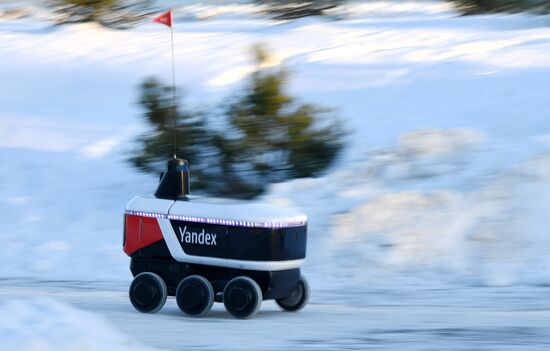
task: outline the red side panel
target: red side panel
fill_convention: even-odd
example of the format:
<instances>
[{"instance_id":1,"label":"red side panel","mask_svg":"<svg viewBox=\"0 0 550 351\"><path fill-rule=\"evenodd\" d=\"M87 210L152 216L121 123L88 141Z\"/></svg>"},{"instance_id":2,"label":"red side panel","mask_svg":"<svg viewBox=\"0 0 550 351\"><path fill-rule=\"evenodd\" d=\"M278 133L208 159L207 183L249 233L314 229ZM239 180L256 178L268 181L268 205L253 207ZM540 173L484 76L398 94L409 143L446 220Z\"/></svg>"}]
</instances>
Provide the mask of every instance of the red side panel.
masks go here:
<instances>
[{"instance_id":1,"label":"red side panel","mask_svg":"<svg viewBox=\"0 0 550 351\"><path fill-rule=\"evenodd\" d=\"M140 216L125 215L125 230L124 237L125 235L123 250L128 255L132 254L140 248L140 234L139 236L140 228Z\"/></svg>"},{"instance_id":2,"label":"red side panel","mask_svg":"<svg viewBox=\"0 0 550 351\"><path fill-rule=\"evenodd\" d=\"M157 218L142 217L141 230L141 235L140 248L142 248L164 239L158 222Z\"/></svg>"}]
</instances>

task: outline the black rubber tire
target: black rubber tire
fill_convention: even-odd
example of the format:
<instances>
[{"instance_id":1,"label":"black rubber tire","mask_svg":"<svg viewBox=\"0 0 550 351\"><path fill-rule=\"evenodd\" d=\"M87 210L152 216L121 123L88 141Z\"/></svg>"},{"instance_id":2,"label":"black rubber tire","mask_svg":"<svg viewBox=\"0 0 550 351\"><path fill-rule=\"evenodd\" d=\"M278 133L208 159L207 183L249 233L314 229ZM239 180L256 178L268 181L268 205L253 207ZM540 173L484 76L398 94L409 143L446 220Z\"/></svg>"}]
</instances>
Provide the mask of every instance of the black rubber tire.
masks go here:
<instances>
[{"instance_id":1,"label":"black rubber tire","mask_svg":"<svg viewBox=\"0 0 550 351\"><path fill-rule=\"evenodd\" d=\"M258 311L260 309L263 298L262 292L258 284L251 278L244 276L239 276L228 282L223 291L223 302L226 309L230 314L237 318L244 319L253 317Z\"/></svg>"},{"instance_id":2,"label":"black rubber tire","mask_svg":"<svg viewBox=\"0 0 550 351\"><path fill-rule=\"evenodd\" d=\"M301 276L299 281L295 288L291 292L287 297L275 300L280 307L286 311L295 312L300 310L307 305L310 295L310 291L309 286L305 278Z\"/></svg>"},{"instance_id":3,"label":"black rubber tire","mask_svg":"<svg viewBox=\"0 0 550 351\"><path fill-rule=\"evenodd\" d=\"M156 313L163 307L166 301L168 292L164 280L157 274L150 272L142 272L135 277L130 286L129 291L129 297L131 302L135 309L143 313Z\"/></svg>"},{"instance_id":4,"label":"black rubber tire","mask_svg":"<svg viewBox=\"0 0 550 351\"><path fill-rule=\"evenodd\" d=\"M185 278L180 282L176 290L176 301L178 306L183 313L190 316L201 317L210 311L213 305L215 296L214 290L211 283L204 277L197 275L193 275Z\"/></svg>"}]
</instances>

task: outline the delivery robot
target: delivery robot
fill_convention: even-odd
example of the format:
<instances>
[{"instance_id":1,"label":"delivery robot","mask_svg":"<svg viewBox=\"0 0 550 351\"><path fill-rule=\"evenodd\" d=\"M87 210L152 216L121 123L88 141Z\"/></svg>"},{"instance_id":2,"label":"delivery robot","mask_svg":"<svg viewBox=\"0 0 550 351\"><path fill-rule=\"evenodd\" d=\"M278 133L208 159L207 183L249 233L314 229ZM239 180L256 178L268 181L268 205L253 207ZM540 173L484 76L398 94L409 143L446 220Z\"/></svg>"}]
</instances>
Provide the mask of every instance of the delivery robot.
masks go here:
<instances>
[{"instance_id":1,"label":"delivery robot","mask_svg":"<svg viewBox=\"0 0 550 351\"><path fill-rule=\"evenodd\" d=\"M154 196L136 196L127 204L124 219L123 250L131 259L130 270L134 277L129 290L130 301L139 312L152 313L159 311L164 305L168 296L175 296L178 307L186 315L200 317L209 312L215 302L222 302L229 313L237 318L248 318L257 314L263 300L273 299L285 311L298 311L307 304L310 293L308 284L299 270L306 257L307 216L290 209L259 202L189 196L189 170L188 161L175 158L168 161L167 170L161 175L160 182Z\"/></svg>"}]
</instances>

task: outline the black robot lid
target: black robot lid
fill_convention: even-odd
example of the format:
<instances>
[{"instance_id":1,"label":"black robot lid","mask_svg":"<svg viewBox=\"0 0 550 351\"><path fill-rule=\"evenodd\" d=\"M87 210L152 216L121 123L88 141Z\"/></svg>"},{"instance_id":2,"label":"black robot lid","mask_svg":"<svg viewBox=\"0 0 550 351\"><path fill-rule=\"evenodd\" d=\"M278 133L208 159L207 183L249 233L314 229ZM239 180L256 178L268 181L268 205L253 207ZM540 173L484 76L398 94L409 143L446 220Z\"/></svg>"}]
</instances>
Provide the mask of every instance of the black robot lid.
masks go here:
<instances>
[{"instance_id":1,"label":"black robot lid","mask_svg":"<svg viewBox=\"0 0 550 351\"><path fill-rule=\"evenodd\" d=\"M162 199L179 200L185 200L187 195L190 193L190 181L188 161L183 159L173 158L168 161L166 171L161 174L160 181L154 196Z\"/></svg>"}]
</instances>

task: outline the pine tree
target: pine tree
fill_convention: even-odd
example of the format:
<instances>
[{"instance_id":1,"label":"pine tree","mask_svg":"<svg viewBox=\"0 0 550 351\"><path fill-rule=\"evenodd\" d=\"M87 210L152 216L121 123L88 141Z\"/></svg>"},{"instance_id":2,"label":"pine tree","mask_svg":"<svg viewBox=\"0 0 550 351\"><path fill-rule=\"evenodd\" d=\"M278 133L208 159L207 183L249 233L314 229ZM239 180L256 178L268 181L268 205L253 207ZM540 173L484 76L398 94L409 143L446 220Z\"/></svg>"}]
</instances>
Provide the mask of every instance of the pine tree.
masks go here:
<instances>
[{"instance_id":1,"label":"pine tree","mask_svg":"<svg viewBox=\"0 0 550 351\"><path fill-rule=\"evenodd\" d=\"M221 136L217 135L218 146L224 156L224 173L234 179L247 191L239 195L243 197L252 196L262 191L267 184L293 178L317 176L324 171L338 154L342 147L341 139L343 130L332 120L320 120L323 114L327 115L331 111L308 104L299 104L292 97L285 93L285 86L289 75L283 70L259 69L269 56L262 47L255 47L255 53L258 69L252 76L249 84L245 89L245 93L227 108L228 122L231 128ZM232 155L229 160L227 154Z\"/></svg>"},{"instance_id":2,"label":"pine tree","mask_svg":"<svg viewBox=\"0 0 550 351\"><path fill-rule=\"evenodd\" d=\"M140 147L135 156L130 159L133 165L145 172L154 172L158 174L164 170L165 161L173 156L173 140L174 110L176 114L178 147L177 155L188 160L191 168L192 189L201 189L214 195L241 198L252 198L262 193L268 184L294 178L319 176L327 168L342 149L342 128L332 119L327 119L332 111L309 104L300 104L284 90L289 75L283 70L259 69L268 58L264 49L256 48L255 54L259 68L252 76L243 93L227 106L217 126L208 123L202 114L184 111L181 106L174 106L171 87L163 85L154 79L147 79L141 86L140 106L145 110L144 117L153 130L138 139Z\"/></svg>"},{"instance_id":3,"label":"pine tree","mask_svg":"<svg viewBox=\"0 0 550 351\"><path fill-rule=\"evenodd\" d=\"M525 11L548 13L549 9L548 0L451 0L465 15L476 14L506 12L511 12L509 13Z\"/></svg>"},{"instance_id":4,"label":"pine tree","mask_svg":"<svg viewBox=\"0 0 550 351\"><path fill-rule=\"evenodd\" d=\"M326 11L334 8L342 4L345 0L254 0L258 4L263 5L267 13L271 14L274 18L283 20L294 19L310 16L320 16L325 15Z\"/></svg>"},{"instance_id":5,"label":"pine tree","mask_svg":"<svg viewBox=\"0 0 550 351\"><path fill-rule=\"evenodd\" d=\"M143 108L145 112L143 116L152 128L152 132L142 135L138 141L141 149L129 160L141 171L160 174L164 169L167 160L174 156L174 112L176 119L177 149L176 154L180 157L187 159L193 168L192 186L199 189L204 188L204 171L207 166L203 161L205 153L209 150L208 146L210 142L208 134L205 128L204 118L201 114L184 111L180 106L174 106L172 88L163 84L152 78L147 78L141 86L141 95L139 103Z\"/></svg>"},{"instance_id":6,"label":"pine tree","mask_svg":"<svg viewBox=\"0 0 550 351\"><path fill-rule=\"evenodd\" d=\"M79 23L86 22L96 22L105 26L113 28L122 29L128 28L138 23L153 13L158 12L154 9L152 0L137 0L133 1L117 0L55 0L50 4L58 15L57 24Z\"/></svg>"}]
</instances>

